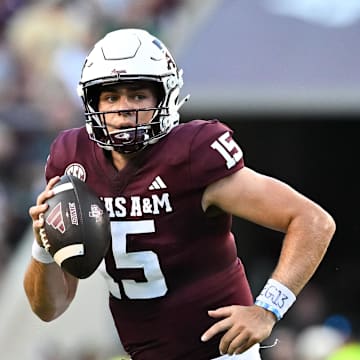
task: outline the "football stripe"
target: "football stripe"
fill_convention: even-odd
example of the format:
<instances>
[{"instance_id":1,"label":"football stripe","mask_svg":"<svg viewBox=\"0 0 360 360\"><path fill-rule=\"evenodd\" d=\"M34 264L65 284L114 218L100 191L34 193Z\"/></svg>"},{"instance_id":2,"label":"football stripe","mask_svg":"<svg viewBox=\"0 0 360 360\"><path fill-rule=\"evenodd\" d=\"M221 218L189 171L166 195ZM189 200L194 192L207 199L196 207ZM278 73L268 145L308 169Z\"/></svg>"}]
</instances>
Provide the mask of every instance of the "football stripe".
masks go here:
<instances>
[{"instance_id":1,"label":"football stripe","mask_svg":"<svg viewBox=\"0 0 360 360\"><path fill-rule=\"evenodd\" d=\"M56 263L60 266L61 266L62 262L67 259L71 257L82 255L84 255L84 245L82 244L72 244L60 249L55 253L53 257Z\"/></svg>"},{"instance_id":2,"label":"football stripe","mask_svg":"<svg viewBox=\"0 0 360 360\"><path fill-rule=\"evenodd\" d=\"M69 183L65 183L57 186L53 188L54 194L57 194L64 191L70 190L74 188L73 184L70 181Z\"/></svg>"}]
</instances>

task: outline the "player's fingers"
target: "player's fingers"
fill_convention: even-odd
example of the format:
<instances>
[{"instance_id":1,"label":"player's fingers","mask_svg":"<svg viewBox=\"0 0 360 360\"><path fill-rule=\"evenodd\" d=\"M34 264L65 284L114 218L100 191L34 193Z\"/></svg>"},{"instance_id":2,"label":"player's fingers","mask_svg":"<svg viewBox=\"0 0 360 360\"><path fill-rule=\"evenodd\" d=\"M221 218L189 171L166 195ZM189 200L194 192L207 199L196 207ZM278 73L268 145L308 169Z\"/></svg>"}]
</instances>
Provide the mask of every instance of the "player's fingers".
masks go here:
<instances>
[{"instance_id":1,"label":"player's fingers","mask_svg":"<svg viewBox=\"0 0 360 360\"><path fill-rule=\"evenodd\" d=\"M219 344L219 349L222 354L232 354L240 347L244 344L246 344L248 340L248 337L246 333L243 328L236 328L232 325L225 333L222 337Z\"/></svg>"},{"instance_id":2,"label":"player's fingers","mask_svg":"<svg viewBox=\"0 0 360 360\"><path fill-rule=\"evenodd\" d=\"M37 198L36 205L40 206L41 205L49 198L52 196L53 196L53 191L49 189L45 189L42 193L39 194Z\"/></svg>"},{"instance_id":3,"label":"player's fingers","mask_svg":"<svg viewBox=\"0 0 360 360\"><path fill-rule=\"evenodd\" d=\"M226 319L219 321L210 327L209 329L205 331L201 337L201 340L204 342L208 341L210 339L217 334L221 332L223 332L227 330L231 327L231 323L230 319L226 318Z\"/></svg>"},{"instance_id":4,"label":"player's fingers","mask_svg":"<svg viewBox=\"0 0 360 360\"><path fill-rule=\"evenodd\" d=\"M251 348L254 344L260 343L261 339L257 335L253 334L250 332L243 331L243 332L238 335L238 336L234 337L228 346L228 354L240 354L246 351Z\"/></svg>"},{"instance_id":5,"label":"player's fingers","mask_svg":"<svg viewBox=\"0 0 360 360\"><path fill-rule=\"evenodd\" d=\"M44 215L43 213L46 209L48 205L46 204L42 204L44 205L37 206L33 206L29 209L29 213L33 221L33 229L35 237L38 242L40 246L42 246L41 241L40 232L44 225Z\"/></svg>"},{"instance_id":6,"label":"player's fingers","mask_svg":"<svg viewBox=\"0 0 360 360\"><path fill-rule=\"evenodd\" d=\"M43 204L46 200L50 198L54 195L53 190L52 190L55 184L59 181L60 177L59 176L53 177L55 178L50 179L44 191L38 195L36 204L39 205Z\"/></svg>"},{"instance_id":7,"label":"player's fingers","mask_svg":"<svg viewBox=\"0 0 360 360\"><path fill-rule=\"evenodd\" d=\"M231 316L233 308L232 306L228 306L226 307L222 307L215 310L210 310L208 311L208 315L214 318L227 317Z\"/></svg>"},{"instance_id":8,"label":"player's fingers","mask_svg":"<svg viewBox=\"0 0 360 360\"><path fill-rule=\"evenodd\" d=\"M45 201L54 195L52 188L59 181L60 177L56 176L49 181L44 191L38 195L36 203L36 205L30 207L29 210L29 214L33 221L33 227L35 231L35 234L37 234L40 228L43 227L44 223L43 215L46 210L47 210L48 206L47 202Z\"/></svg>"},{"instance_id":9,"label":"player's fingers","mask_svg":"<svg viewBox=\"0 0 360 360\"><path fill-rule=\"evenodd\" d=\"M39 227L43 227L44 225L44 220L45 222L44 217L44 213L41 213L39 216L38 221L37 219L37 224Z\"/></svg>"},{"instance_id":10,"label":"player's fingers","mask_svg":"<svg viewBox=\"0 0 360 360\"><path fill-rule=\"evenodd\" d=\"M248 338L245 338L244 340L243 336L240 336L240 335L234 339L233 340L229 345L227 350L227 354L231 355L240 354L244 352L250 348L250 347L254 344L250 342Z\"/></svg>"},{"instance_id":11,"label":"player's fingers","mask_svg":"<svg viewBox=\"0 0 360 360\"><path fill-rule=\"evenodd\" d=\"M43 204L32 206L29 209L29 214L33 221L39 221L43 223L43 221L44 220L40 219L40 215L45 212L48 206L45 202L44 204Z\"/></svg>"},{"instance_id":12,"label":"player's fingers","mask_svg":"<svg viewBox=\"0 0 360 360\"><path fill-rule=\"evenodd\" d=\"M52 178L51 178L48 183L46 189L52 189L55 184L60 180L60 176L56 176Z\"/></svg>"}]
</instances>

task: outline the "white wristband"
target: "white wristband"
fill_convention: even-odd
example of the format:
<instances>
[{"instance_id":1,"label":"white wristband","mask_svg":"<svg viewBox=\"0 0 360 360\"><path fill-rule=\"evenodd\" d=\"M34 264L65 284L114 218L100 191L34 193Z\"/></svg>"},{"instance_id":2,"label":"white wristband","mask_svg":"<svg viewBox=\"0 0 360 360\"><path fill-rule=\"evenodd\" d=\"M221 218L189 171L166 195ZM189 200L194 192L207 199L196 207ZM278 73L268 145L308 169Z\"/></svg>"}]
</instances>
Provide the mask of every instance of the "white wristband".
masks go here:
<instances>
[{"instance_id":1,"label":"white wristband","mask_svg":"<svg viewBox=\"0 0 360 360\"><path fill-rule=\"evenodd\" d=\"M278 321L279 321L293 304L295 302L296 298L295 294L288 288L276 280L272 279L269 279L260 294L256 297L255 305L262 307L271 312L275 315Z\"/></svg>"},{"instance_id":2,"label":"white wristband","mask_svg":"<svg viewBox=\"0 0 360 360\"><path fill-rule=\"evenodd\" d=\"M50 253L45 250L45 248L41 247L36 240L35 238L32 245L32 257L39 262L45 264L49 264L54 262L54 260Z\"/></svg>"}]
</instances>

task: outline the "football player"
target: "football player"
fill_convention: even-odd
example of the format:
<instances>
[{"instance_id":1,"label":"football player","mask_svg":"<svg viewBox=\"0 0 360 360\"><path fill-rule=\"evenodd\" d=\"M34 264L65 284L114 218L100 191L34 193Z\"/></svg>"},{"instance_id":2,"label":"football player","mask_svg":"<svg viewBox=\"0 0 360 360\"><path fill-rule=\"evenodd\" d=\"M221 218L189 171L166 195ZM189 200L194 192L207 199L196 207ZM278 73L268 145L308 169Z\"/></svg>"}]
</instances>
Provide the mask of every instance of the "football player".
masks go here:
<instances>
[{"instance_id":1,"label":"football player","mask_svg":"<svg viewBox=\"0 0 360 360\"><path fill-rule=\"evenodd\" d=\"M43 214L47 208L46 200L53 195L52 189L63 173L75 175L90 185L103 201L111 219L112 244L100 268L108 284L110 309L122 344L133 360L176 359L198 360L225 359L231 355L231 359L260 360L259 344L269 337L274 326L284 315L316 270L324 255L335 230L335 223L331 216L318 205L283 182L261 174L245 166L242 150L234 139L232 130L217 120L196 120L179 124L179 110L187 98L180 99L180 90L183 84L182 71L162 42L142 29L122 29L109 33L94 46L87 58L82 70L79 92L84 104L86 123L84 127L62 131L52 144L46 167L47 186L29 210L35 234L31 261L24 278L24 287L33 311L43 320L50 321L63 314L75 296L78 280L61 270L42 246L39 233L44 223ZM231 231L232 215L284 233L281 254L261 293L254 299L241 261L237 256L236 242Z\"/></svg>"}]
</instances>

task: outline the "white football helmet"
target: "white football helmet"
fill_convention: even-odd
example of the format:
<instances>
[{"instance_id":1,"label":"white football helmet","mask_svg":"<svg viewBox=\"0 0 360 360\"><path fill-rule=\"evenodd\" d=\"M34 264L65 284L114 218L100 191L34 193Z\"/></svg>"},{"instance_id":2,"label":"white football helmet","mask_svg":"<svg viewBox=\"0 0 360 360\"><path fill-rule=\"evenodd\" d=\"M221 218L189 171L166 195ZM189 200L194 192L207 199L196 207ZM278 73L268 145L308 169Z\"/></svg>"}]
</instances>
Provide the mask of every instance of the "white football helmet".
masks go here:
<instances>
[{"instance_id":1,"label":"white football helmet","mask_svg":"<svg viewBox=\"0 0 360 360\"><path fill-rule=\"evenodd\" d=\"M84 64L78 89L78 94L82 98L85 108L86 128L90 138L103 148L107 150L115 150L121 153L131 153L141 150L147 145L153 143L170 132L179 122L179 109L190 96L185 97L182 101L179 101L180 89L183 85L182 70L178 68L171 54L161 41L144 30L138 29L121 29L109 33L96 44L87 57ZM105 120L105 112L98 112L98 103L101 87L125 81L140 81L154 82L159 88L160 99L153 116L149 124L136 124L134 128L120 129L115 133L110 134L107 130ZM130 109L121 111L135 111L138 116L138 111L147 111L152 109Z\"/></svg>"}]
</instances>

